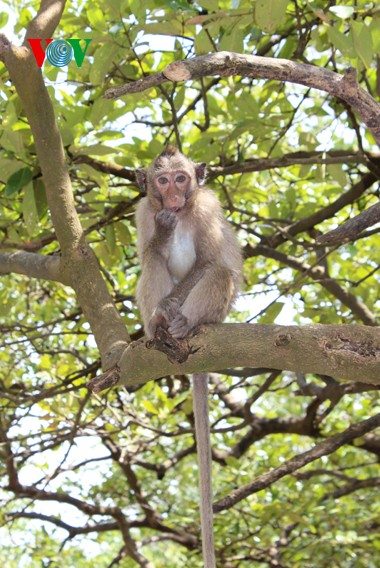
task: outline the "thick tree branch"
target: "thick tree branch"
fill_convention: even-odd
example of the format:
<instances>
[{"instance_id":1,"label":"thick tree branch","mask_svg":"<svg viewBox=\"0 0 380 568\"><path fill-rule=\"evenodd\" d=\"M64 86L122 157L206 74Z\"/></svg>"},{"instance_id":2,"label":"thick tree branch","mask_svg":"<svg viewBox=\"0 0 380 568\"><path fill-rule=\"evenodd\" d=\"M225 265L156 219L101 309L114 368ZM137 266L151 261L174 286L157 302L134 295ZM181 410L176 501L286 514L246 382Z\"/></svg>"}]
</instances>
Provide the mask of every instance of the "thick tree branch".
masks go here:
<instances>
[{"instance_id":1,"label":"thick tree branch","mask_svg":"<svg viewBox=\"0 0 380 568\"><path fill-rule=\"evenodd\" d=\"M3 58L14 85L22 101L34 138L37 154L44 180L48 204L56 234L62 249L62 255L60 269L66 282L70 282L75 291L80 304L94 334L102 359L104 370L115 365L129 338L126 328L115 306L100 272L98 262L92 250L86 242L76 210L62 142L54 114L54 110L39 68L30 49L24 46L20 47L9 46L3 53ZM34 25L50 33L58 23L60 14L64 6L64 2L48 0L43 3L39 13L30 25L32 30Z\"/></svg>"},{"instance_id":2,"label":"thick tree branch","mask_svg":"<svg viewBox=\"0 0 380 568\"><path fill-rule=\"evenodd\" d=\"M230 175L260 171L265 171L271 169L288 167L294 165L312 165L319 164L323 165L336 164L360 163L368 165L369 158L380 165L380 155L376 154L366 155L361 152L355 152L336 150L332 150L328 152L320 152L316 151L304 152L303 151L286 154L276 158L262 158L248 159L244 161L225 166L210 166L208 178L213 179L221 175L225 176Z\"/></svg>"},{"instance_id":3,"label":"thick tree branch","mask_svg":"<svg viewBox=\"0 0 380 568\"><path fill-rule=\"evenodd\" d=\"M279 168L285 168L294 165L312 165L319 164L323 165L336 164L348 164L350 163L368 165L369 160L380 167L380 154L376 153L363 154L362 152L356 152L341 150L332 150L328 152L311 151L309 152L297 152L286 154L277 158L264 158L248 159L242 162L238 162L224 166L210 166L208 169L208 179L212 180L220 176L224 176L231 175L263 171ZM90 156L81 154L73 157L73 164L87 163L96 170L133 182L135 182L135 171L117 164L93 158ZM377 178L371 174L375 182Z\"/></svg>"},{"instance_id":4,"label":"thick tree branch","mask_svg":"<svg viewBox=\"0 0 380 568\"><path fill-rule=\"evenodd\" d=\"M300 233L311 229L325 220L331 218L339 211L356 200L372 185L377 181L377 177L370 172L366 174L346 192L341 195L334 201L328 205L319 209L311 215L301 219L289 226L284 228L281 232L274 235L268 239L268 246L275 248L287 240L285 235L294 236ZM324 235L318 239L318 243L323 244Z\"/></svg>"},{"instance_id":5,"label":"thick tree branch","mask_svg":"<svg viewBox=\"0 0 380 568\"><path fill-rule=\"evenodd\" d=\"M325 455L329 455L339 449L343 444L347 444L380 426L380 413L375 416L361 422L352 425L343 432L334 436L322 442L309 451L300 454L278 467L269 472L258 477L251 483L237 489L214 504L214 512L219 512L230 508L243 499L259 491L268 487L276 481L314 461Z\"/></svg>"},{"instance_id":6,"label":"thick tree branch","mask_svg":"<svg viewBox=\"0 0 380 568\"><path fill-rule=\"evenodd\" d=\"M24 41L24 45L28 46L29 45L27 41L28 38L51 38L55 30L59 23L66 4L66 0L42 0L41 4L36 16L29 24Z\"/></svg>"},{"instance_id":7,"label":"thick tree branch","mask_svg":"<svg viewBox=\"0 0 380 568\"><path fill-rule=\"evenodd\" d=\"M170 362L164 354L154 349L147 349L145 341L141 340L131 343L125 351L119 362L120 374L119 385L135 386L163 376L187 373L209 372L232 367L260 367L326 375L347 381L380 384L380 328L361 325L327 325L289 326L240 324L205 325L195 337L184 341L187 345L189 356L183 364ZM103 390L96 388L101 377L95 377L89 385L92 390Z\"/></svg>"},{"instance_id":8,"label":"thick tree branch","mask_svg":"<svg viewBox=\"0 0 380 568\"><path fill-rule=\"evenodd\" d=\"M317 240L318 244L329 245L343 243L354 238L367 228L374 225L380 221L380 203L375 204L352 219L351 219L336 229L319 237Z\"/></svg>"},{"instance_id":9,"label":"thick tree branch","mask_svg":"<svg viewBox=\"0 0 380 568\"><path fill-rule=\"evenodd\" d=\"M144 78L132 83L110 89L105 94L105 98L117 98L129 93L139 92L167 81L185 81L197 79L207 76L230 76L237 75L261 79L270 79L295 83L325 91L332 95L344 100L351 105L371 131L376 141L380 144L380 108L378 104L357 82L355 70L349 69L344 76L325 69L310 65L298 63L284 59L279 59L242 54L224 51L179 61L175 61L166 67L163 72Z\"/></svg>"},{"instance_id":10,"label":"thick tree branch","mask_svg":"<svg viewBox=\"0 0 380 568\"><path fill-rule=\"evenodd\" d=\"M61 263L59 255L45 256L34 253L30 253L22 251L16 251L18 252L0 253L0 274L8 274L12 273L23 274L27 276L32 277L60 282L69 286L69 281L61 271Z\"/></svg>"}]
</instances>

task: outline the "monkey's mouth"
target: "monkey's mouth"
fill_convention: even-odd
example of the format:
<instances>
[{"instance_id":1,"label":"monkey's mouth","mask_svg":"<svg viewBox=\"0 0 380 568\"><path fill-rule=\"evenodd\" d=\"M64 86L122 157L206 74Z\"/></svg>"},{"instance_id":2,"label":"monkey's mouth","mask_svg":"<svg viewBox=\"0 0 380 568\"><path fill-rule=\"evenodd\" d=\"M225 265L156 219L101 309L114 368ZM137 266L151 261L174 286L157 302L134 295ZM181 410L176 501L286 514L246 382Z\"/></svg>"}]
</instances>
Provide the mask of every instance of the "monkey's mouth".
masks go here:
<instances>
[{"instance_id":1,"label":"monkey's mouth","mask_svg":"<svg viewBox=\"0 0 380 568\"><path fill-rule=\"evenodd\" d=\"M172 212L177 213L181 211L182 209L182 207L174 207L170 209Z\"/></svg>"}]
</instances>

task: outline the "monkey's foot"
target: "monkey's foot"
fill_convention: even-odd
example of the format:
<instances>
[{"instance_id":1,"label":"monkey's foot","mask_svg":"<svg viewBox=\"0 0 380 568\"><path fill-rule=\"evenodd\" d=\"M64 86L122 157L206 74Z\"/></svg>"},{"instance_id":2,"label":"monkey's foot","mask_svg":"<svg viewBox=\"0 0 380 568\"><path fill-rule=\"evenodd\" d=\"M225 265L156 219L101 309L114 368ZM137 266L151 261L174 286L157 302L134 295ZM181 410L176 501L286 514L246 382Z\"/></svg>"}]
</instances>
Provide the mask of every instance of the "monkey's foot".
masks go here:
<instances>
[{"instance_id":1,"label":"monkey's foot","mask_svg":"<svg viewBox=\"0 0 380 568\"><path fill-rule=\"evenodd\" d=\"M180 341L169 334L167 330L159 326L153 339L149 340L146 345L148 349L156 349L166 354L170 362L183 364L186 361L191 353L191 349L190 349L187 341Z\"/></svg>"}]
</instances>

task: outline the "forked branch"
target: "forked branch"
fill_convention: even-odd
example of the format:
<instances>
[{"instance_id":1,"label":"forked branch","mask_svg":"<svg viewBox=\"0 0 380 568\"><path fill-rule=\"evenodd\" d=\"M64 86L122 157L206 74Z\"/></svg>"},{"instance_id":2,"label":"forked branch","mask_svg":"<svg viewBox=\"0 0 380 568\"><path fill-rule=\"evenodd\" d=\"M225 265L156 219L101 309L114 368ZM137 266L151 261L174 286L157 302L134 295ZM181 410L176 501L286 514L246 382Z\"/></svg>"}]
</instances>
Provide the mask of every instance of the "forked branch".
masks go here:
<instances>
[{"instance_id":1,"label":"forked branch","mask_svg":"<svg viewBox=\"0 0 380 568\"><path fill-rule=\"evenodd\" d=\"M239 75L245 77L274 80L299 84L324 91L345 101L351 105L371 131L376 141L380 145L380 105L363 89L358 85L355 69L350 69L343 75L312 65L297 63L290 60L256 56L224 51L179 61L175 61L167 66L162 72L106 91L105 97L110 99L120 97L126 94L140 92L168 81L176 82L193 80L208 76L232 76Z\"/></svg>"}]
</instances>

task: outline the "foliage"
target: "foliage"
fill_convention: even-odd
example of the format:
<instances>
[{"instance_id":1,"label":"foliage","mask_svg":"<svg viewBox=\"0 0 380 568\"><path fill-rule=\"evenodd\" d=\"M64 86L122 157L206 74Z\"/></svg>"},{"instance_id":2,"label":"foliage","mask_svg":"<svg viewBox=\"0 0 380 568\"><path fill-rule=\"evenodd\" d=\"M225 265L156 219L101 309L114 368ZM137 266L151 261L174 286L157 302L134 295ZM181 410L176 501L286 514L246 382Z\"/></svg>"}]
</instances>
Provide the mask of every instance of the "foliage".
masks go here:
<instances>
[{"instance_id":1,"label":"foliage","mask_svg":"<svg viewBox=\"0 0 380 568\"><path fill-rule=\"evenodd\" d=\"M377 202L380 158L370 133L363 128L348 105L323 93L291 84L234 77L212 77L186 84L169 84L115 101L103 99L106 89L161 70L171 61L215 51L227 50L301 61L341 73L353 65L363 87L379 98L380 3L350 0L346 3L298 0L243 0L83 1L68 3L54 38L92 38L82 68L73 63L60 70L45 62L43 71L54 105L69 164L77 211L131 337L141 337L141 324L134 297L139 268L136 257L133 213L138 196L131 170L150 161L169 140L194 158L210 164L210 184L223 201L226 215L235 226L246 253L244 295L230 321L252 321L262 323L364 323L363 306L370 321L379 311L380 228L374 227L335 249L317 249L314 240ZM121 387L100 398L89 395L85 385L101 366L94 341L71 287L9 273L0 279L0 349L1 533L0 562L5 566L137 566L125 549L119 514L124 516L140 552L157 567L202 566L198 545L197 478L190 388L187 376L167 377L131 392ZM380 544L378 499L380 443L376 433L372 433L250 497L215 517L217 552L220 566L375 567ZM379 407L375 385L362 386L366 378L358 372L357 383L341 385L329 377L306 376L309 389L290 375L245 369L212 376L211 417L216 499L361 419L371 416ZM60 250L49 217L43 181L30 130L4 65L0 64L1 97L0 166L0 250L23 250L49 255ZM21 37L40 3L23 0L1 4L0 25L6 26L8 12L16 14L15 32ZM316 225L307 219L343 197L332 213L328 209ZM286 231L302 219L306 228L292 234ZM9 489L13 469L18 471L20 485Z\"/></svg>"}]
</instances>

